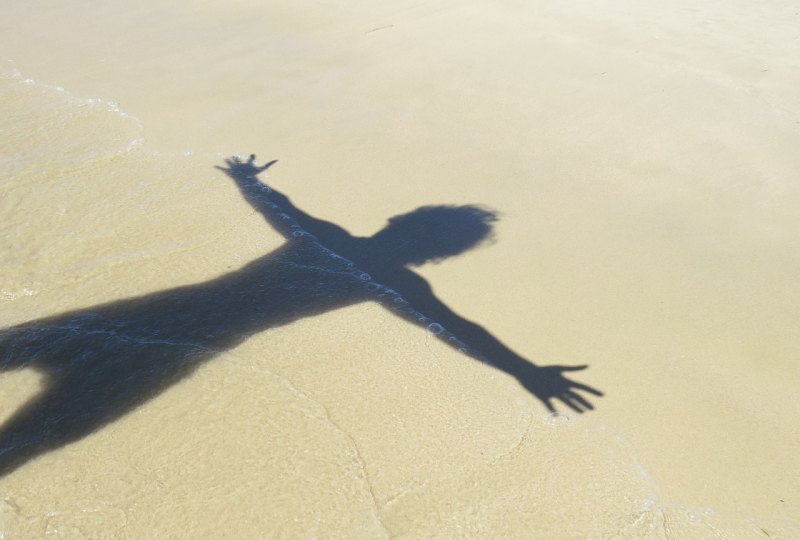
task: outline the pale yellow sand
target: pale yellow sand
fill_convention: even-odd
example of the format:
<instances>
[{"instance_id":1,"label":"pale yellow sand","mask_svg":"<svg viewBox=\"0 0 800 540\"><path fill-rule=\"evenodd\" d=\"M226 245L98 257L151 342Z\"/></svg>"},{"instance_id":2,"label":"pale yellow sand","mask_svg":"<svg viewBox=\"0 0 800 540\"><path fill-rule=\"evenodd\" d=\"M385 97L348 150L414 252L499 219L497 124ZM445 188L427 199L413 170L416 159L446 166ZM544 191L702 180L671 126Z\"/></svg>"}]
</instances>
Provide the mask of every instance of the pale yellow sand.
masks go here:
<instances>
[{"instance_id":1,"label":"pale yellow sand","mask_svg":"<svg viewBox=\"0 0 800 540\"><path fill-rule=\"evenodd\" d=\"M443 301L537 364L590 364L574 378L606 392L590 414L549 417L544 406L504 374L460 354L376 304L360 304L259 333L121 419L77 442L34 459L0 480L0 536L7 538L63 537L508 538L800 538L800 333L797 329L800 300L800 14L794 2L514 2L323 2L292 6L263 2L173 2L2 2L0 85L0 327L215 277L279 247L284 240L247 206L229 179L212 167L234 152L279 160L269 179L303 209L360 235L373 234L390 217L427 204L483 204L500 212L495 243L419 270ZM0 420L9 418L43 381L26 370L0 373Z\"/></svg>"}]
</instances>

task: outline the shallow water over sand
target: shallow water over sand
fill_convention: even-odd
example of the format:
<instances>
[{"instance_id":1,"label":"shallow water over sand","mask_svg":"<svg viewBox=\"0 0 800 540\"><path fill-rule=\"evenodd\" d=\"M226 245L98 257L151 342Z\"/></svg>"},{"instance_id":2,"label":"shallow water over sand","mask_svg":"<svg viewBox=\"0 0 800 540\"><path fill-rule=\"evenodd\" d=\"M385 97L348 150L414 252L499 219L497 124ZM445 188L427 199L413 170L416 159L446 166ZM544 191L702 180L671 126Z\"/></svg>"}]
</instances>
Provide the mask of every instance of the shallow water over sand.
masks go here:
<instances>
[{"instance_id":1,"label":"shallow water over sand","mask_svg":"<svg viewBox=\"0 0 800 540\"><path fill-rule=\"evenodd\" d=\"M171 3L133 8L114 2L9 5L0 33L6 56L0 75L0 214L0 329L103 305L223 279L285 246L286 239L246 202L232 180L215 167L231 154L257 152L260 163L279 158L266 179L303 210L360 236L373 235L389 218L428 204L481 204L500 213L492 243L417 269L444 304L538 365L589 364L571 378L604 391L602 399L583 393L597 409L580 416L557 402L558 417L507 374L457 351L426 328L371 300L323 310L324 287L304 316L257 328L160 388L143 388L134 406L23 462L0 478L0 532L8 538L53 537L469 537L790 538L800 535L798 353L800 153L800 107L791 6L721 2L705 7L537 3L362 6L331 4L282 8L243 1L232 5ZM7 422L57 376L19 366L0 373L0 422ZM196 322L208 335L243 317L244 307L226 296L197 295L215 304L214 320ZM298 273L267 271L269 288L297 288ZM306 284L316 280L314 265L306 265Z\"/></svg>"}]
</instances>

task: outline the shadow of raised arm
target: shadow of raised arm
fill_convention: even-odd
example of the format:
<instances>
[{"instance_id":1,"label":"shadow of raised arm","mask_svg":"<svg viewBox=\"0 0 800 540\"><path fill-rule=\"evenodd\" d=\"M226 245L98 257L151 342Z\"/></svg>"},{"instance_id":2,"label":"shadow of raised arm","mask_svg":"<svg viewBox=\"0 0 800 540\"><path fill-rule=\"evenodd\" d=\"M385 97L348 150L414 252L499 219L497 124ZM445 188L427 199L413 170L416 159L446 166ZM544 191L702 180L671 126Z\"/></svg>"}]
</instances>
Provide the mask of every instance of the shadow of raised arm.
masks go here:
<instances>
[{"instance_id":1,"label":"shadow of raised arm","mask_svg":"<svg viewBox=\"0 0 800 540\"><path fill-rule=\"evenodd\" d=\"M579 391L599 397L603 395L599 390L566 377L564 373L586 369L587 366L564 366L558 365L538 366L530 362L508 347L482 326L457 314L435 296L431 287L422 277L408 269L403 269L402 275L398 275L394 281L397 289L414 309L403 312L404 317L420 324L419 313L436 322L433 332L445 343L476 359L513 376L519 384L540 400L551 413L557 412L553 402L559 401L574 411L580 413L594 409L593 405Z\"/></svg>"},{"instance_id":2,"label":"shadow of raised arm","mask_svg":"<svg viewBox=\"0 0 800 540\"><path fill-rule=\"evenodd\" d=\"M272 227L290 241L299 232L310 234L318 238L325 238L329 240L334 240L338 243L349 239L350 235L342 228L330 222L313 217L295 206L287 196L257 178L257 175L265 171L278 161L271 161L262 166L255 166L255 155L251 154L246 163L236 156L226 160L227 168L216 166L216 168L226 173L237 185L244 198L257 212L261 214Z\"/></svg>"}]
</instances>

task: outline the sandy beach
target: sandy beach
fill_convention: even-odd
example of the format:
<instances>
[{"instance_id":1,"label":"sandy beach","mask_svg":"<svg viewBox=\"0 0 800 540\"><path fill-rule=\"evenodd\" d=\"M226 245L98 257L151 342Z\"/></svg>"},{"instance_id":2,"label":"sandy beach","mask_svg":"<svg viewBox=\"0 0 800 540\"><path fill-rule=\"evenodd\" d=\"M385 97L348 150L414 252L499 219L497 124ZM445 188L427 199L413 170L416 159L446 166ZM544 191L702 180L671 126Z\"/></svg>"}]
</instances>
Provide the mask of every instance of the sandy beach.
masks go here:
<instances>
[{"instance_id":1,"label":"sandy beach","mask_svg":"<svg viewBox=\"0 0 800 540\"><path fill-rule=\"evenodd\" d=\"M800 538L800 234L800 8L790 1L620 2L316 2L79 0L67 2L3 2L0 42L0 538L444 538ZM400 215L413 222L397 244L387 241Z\"/></svg>"}]
</instances>

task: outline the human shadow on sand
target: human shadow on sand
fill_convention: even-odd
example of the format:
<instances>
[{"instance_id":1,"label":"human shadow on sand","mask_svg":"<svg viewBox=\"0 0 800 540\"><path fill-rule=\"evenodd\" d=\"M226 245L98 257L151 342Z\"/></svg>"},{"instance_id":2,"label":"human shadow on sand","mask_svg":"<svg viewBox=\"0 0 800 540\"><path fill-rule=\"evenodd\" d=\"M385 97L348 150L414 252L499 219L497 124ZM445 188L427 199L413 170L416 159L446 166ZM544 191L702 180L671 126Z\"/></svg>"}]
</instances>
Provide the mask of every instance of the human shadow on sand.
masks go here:
<instances>
[{"instance_id":1,"label":"human shadow on sand","mask_svg":"<svg viewBox=\"0 0 800 540\"><path fill-rule=\"evenodd\" d=\"M496 214L479 206L427 206L389 220L387 227L370 237L354 237L337 225L314 218L294 206L287 197L256 178L274 162L257 168L254 155L247 162L232 157L222 169L237 185L245 199L287 240L282 247L232 272L209 281L91 307L0 330L0 370L31 367L45 375L42 389L0 427L0 475L6 474L39 455L79 439L117 419L167 389L208 360L238 345L254 333L359 302L376 301L475 359L485 362L511 375L552 412L557 399L578 413L593 407L578 391L600 396L600 391L564 377L565 372L583 369L587 366L535 366L504 345L484 328L456 314L435 296L429 284L409 267L459 254L490 238Z\"/></svg>"}]
</instances>

